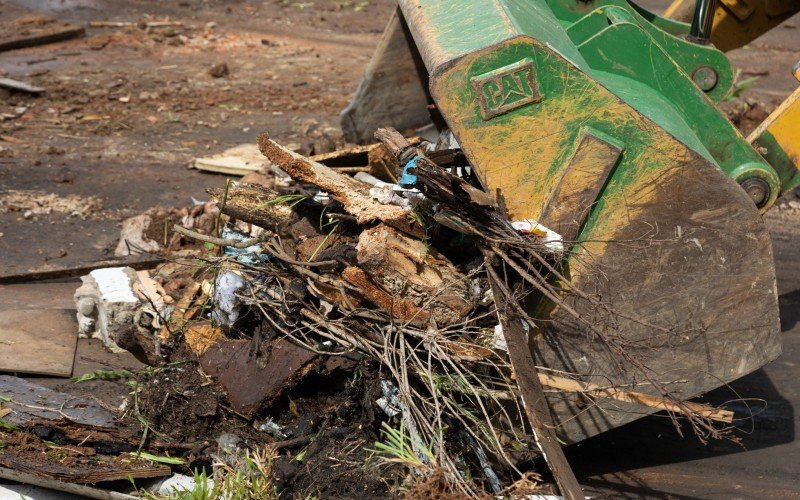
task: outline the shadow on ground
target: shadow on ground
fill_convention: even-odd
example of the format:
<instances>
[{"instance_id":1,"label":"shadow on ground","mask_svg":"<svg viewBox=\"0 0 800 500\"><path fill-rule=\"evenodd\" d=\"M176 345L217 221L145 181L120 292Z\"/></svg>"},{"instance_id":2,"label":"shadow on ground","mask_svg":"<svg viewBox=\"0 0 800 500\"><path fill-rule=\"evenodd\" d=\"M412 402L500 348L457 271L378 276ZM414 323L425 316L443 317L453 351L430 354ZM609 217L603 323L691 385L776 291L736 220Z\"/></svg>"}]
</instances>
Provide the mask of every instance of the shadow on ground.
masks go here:
<instances>
[{"instance_id":1,"label":"shadow on ground","mask_svg":"<svg viewBox=\"0 0 800 500\"><path fill-rule=\"evenodd\" d=\"M754 489L763 488L762 493L742 491L738 498L778 498L782 493L770 494L770 482L765 477L782 475L790 490L798 490L794 463L798 446L795 442L796 405L800 402L794 367L800 345L800 288L780 296L781 319L784 347L784 354L770 365L704 396L702 401L725 406L742 416L752 413L753 417L737 420L735 435L740 441L716 440L703 444L686 425L682 425L683 438L678 434L669 419L663 413L646 417L568 448L567 456L581 482L591 494L606 498L725 498L717 493L719 484L752 484ZM693 485L694 495L681 494L674 486L683 476L688 482L707 477L709 469L717 475L707 478L707 484Z\"/></svg>"}]
</instances>

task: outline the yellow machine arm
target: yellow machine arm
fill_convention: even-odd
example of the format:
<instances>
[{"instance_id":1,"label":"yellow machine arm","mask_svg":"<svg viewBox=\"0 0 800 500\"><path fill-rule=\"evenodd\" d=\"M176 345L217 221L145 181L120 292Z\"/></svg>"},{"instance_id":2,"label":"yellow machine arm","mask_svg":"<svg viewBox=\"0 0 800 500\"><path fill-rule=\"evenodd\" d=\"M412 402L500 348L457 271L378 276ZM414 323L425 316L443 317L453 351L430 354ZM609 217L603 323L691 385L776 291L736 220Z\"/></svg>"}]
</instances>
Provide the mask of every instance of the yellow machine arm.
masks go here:
<instances>
[{"instance_id":1,"label":"yellow machine arm","mask_svg":"<svg viewBox=\"0 0 800 500\"><path fill-rule=\"evenodd\" d=\"M800 170L800 89L798 87L747 139L759 149L762 155L775 165L785 165L784 172L789 172L795 170ZM798 62L793 69L795 77L800 81L800 62Z\"/></svg>"},{"instance_id":2,"label":"yellow machine arm","mask_svg":"<svg viewBox=\"0 0 800 500\"><path fill-rule=\"evenodd\" d=\"M712 41L719 50L726 52L745 45L778 25L796 13L800 11L800 1L796 0L719 0L713 23ZM690 23L694 12L696 0L675 0L664 12L662 16Z\"/></svg>"}]
</instances>

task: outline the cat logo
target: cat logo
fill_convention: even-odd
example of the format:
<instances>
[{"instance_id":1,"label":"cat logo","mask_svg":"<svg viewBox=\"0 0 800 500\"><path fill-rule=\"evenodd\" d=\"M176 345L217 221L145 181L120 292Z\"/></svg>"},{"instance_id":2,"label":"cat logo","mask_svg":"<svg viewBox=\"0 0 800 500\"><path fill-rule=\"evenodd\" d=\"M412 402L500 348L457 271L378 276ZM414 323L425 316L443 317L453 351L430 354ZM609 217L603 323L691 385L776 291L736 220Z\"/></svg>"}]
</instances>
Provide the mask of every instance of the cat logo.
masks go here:
<instances>
[{"instance_id":1,"label":"cat logo","mask_svg":"<svg viewBox=\"0 0 800 500\"><path fill-rule=\"evenodd\" d=\"M524 59L518 62L498 69L471 79L473 86L477 92L483 119L488 120L492 118L531 103L541 101L542 97L539 91L532 60Z\"/></svg>"}]
</instances>

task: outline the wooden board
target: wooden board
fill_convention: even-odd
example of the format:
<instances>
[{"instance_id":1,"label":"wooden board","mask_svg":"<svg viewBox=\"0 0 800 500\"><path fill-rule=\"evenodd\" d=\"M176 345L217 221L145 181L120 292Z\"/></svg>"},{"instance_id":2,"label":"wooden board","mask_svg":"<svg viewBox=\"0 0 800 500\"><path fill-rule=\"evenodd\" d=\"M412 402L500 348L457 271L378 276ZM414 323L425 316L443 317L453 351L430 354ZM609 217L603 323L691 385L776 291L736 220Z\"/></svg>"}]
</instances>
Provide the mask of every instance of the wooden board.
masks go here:
<instances>
[{"instance_id":1,"label":"wooden board","mask_svg":"<svg viewBox=\"0 0 800 500\"><path fill-rule=\"evenodd\" d=\"M0 371L48 375L69 377L72 373L73 364L77 345L77 324L74 311L63 309L40 309L36 310L12 310L0 311Z\"/></svg>"},{"instance_id":2,"label":"wooden board","mask_svg":"<svg viewBox=\"0 0 800 500\"><path fill-rule=\"evenodd\" d=\"M13 269L0 271L0 284L6 285L11 284L27 283L42 280L69 278L82 276L94 270L109 267L130 267L136 270L151 269L164 262L164 257L156 255L143 255L139 256L130 256L96 261L71 263L67 265L56 265L49 263L42 266L21 271ZM0 308L6 309L7 307L0 303Z\"/></svg>"},{"instance_id":3,"label":"wooden board","mask_svg":"<svg viewBox=\"0 0 800 500\"><path fill-rule=\"evenodd\" d=\"M266 161L256 144L242 144L210 157L198 158L195 161L195 166L198 170L231 175L245 175L249 173L261 171Z\"/></svg>"},{"instance_id":4,"label":"wooden board","mask_svg":"<svg viewBox=\"0 0 800 500\"><path fill-rule=\"evenodd\" d=\"M110 411L91 399L75 396L50 389L18 377L7 375L0 375L0 395L11 401L3 401L3 407L11 409L11 413L4 417L4 421L15 426L24 427L34 423L41 423L46 420L56 422L65 420L78 426L116 430L120 427L116 421L115 415Z\"/></svg>"},{"instance_id":5,"label":"wooden board","mask_svg":"<svg viewBox=\"0 0 800 500\"><path fill-rule=\"evenodd\" d=\"M228 393L231 405L235 411L248 415L252 414L269 402L273 400L299 380L312 369L317 358L316 353L296 345L280 337L272 343L269 355L266 359L257 359L251 340L225 339L210 347L200 357L200 365L206 373L216 378Z\"/></svg>"},{"instance_id":6,"label":"wooden board","mask_svg":"<svg viewBox=\"0 0 800 500\"><path fill-rule=\"evenodd\" d=\"M37 309L70 309L74 308L73 294L81 284L79 280L74 281L17 284L11 285L0 284L0 310Z\"/></svg>"},{"instance_id":7,"label":"wooden board","mask_svg":"<svg viewBox=\"0 0 800 500\"><path fill-rule=\"evenodd\" d=\"M26 489L27 498L31 497L41 500L44 498L59 498L63 499L84 498L88 498L102 500L139 500L141 497L104 489L89 486L63 482L54 479L44 478L33 474L0 467L0 478L51 490L62 492L58 496L48 497L44 497L41 490L35 490L36 496L30 494L34 492ZM6 485L3 487L7 489L12 489L13 485ZM0 489L0 498L6 498L2 496L5 492ZM16 495L8 498L21 498Z\"/></svg>"},{"instance_id":8,"label":"wooden board","mask_svg":"<svg viewBox=\"0 0 800 500\"><path fill-rule=\"evenodd\" d=\"M9 3L1 3L0 8L0 51L4 51L47 44L82 36L86 32L83 27L54 19Z\"/></svg>"}]
</instances>

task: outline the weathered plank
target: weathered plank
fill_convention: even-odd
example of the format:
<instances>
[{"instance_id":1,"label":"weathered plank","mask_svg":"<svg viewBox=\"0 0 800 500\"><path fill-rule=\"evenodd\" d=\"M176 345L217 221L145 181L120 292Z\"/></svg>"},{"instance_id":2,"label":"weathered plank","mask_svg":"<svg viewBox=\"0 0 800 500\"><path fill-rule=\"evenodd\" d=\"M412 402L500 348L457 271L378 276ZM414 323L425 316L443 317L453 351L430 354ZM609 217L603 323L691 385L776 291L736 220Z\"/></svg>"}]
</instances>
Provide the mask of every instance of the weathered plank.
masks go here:
<instances>
[{"instance_id":1,"label":"weathered plank","mask_svg":"<svg viewBox=\"0 0 800 500\"><path fill-rule=\"evenodd\" d=\"M148 461L130 454L120 455L111 455L93 454L91 450L84 447L61 447L64 457L53 454L52 450L43 442L29 442L22 446L18 446L9 439L6 447L0 450L0 465L9 469L53 480L83 484L94 484L102 482L123 480L128 481L132 478L149 478L166 476L172 474L169 466Z\"/></svg>"},{"instance_id":2,"label":"weathered plank","mask_svg":"<svg viewBox=\"0 0 800 500\"><path fill-rule=\"evenodd\" d=\"M3 418L8 423L16 426L23 427L34 421L46 420L55 421L66 419L75 424L110 429L117 429L115 415L92 400L55 391L14 376L0 375L0 395L12 400L8 402L3 402L3 406L13 411Z\"/></svg>"},{"instance_id":3,"label":"weathered plank","mask_svg":"<svg viewBox=\"0 0 800 500\"><path fill-rule=\"evenodd\" d=\"M24 271L12 270L0 275L0 284L11 284L61 278L81 276L94 270L109 267L130 267L136 270L151 269L164 262L164 257L149 255L145 257L112 259L74 264L62 267L48 264L38 268L29 269Z\"/></svg>"},{"instance_id":4,"label":"weathered plank","mask_svg":"<svg viewBox=\"0 0 800 500\"><path fill-rule=\"evenodd\" d=\"M382 205L372 199L367 185L324 165L308 159L276 143L266 133L260 135L258 139L260 150L266 157L297 181L313 184L330 195L334 199L342 203L347 212L356 217L358 223L364 224L374 221L381 221L414 236L423 236L422 228L408 218L406 211L400 207L392 205Z\"/></svg>"},{"instance_id":5,"label":"weathered plank","mask_svg":"<svg viewBox=\"0 0 800 500\"><path fill-rule=\"evenodd\" d=\"M7 480L25 484L33 485L77 496L99 500L138 500L140 497L103 489L46 478L30 473L9 469L4 467L0 467L0 478Z\"/></svg>"},{"instance_id":6,"label":"weathered plank","mask_svg":"<svg viewBox=\"0 0 800 500\"><path fill-rule=\"evenodd\" d=\"M0 16L3 20L0 24L0 51L5 51L48 44L82 36L85 32L85 28L70 23L57 20L34 12L5 1L0 7Z\"/></svg>"},{"instance_id":7,"label":"weathered plank","mask_svg":"<svg viewBox=\"0 0 800 500\"><path fill-rule=\"evenodd\" d=\"M289 226L297 218L288 204L274 202L280 195L275 191L266 187L255 184L241 184L228 187L227 192L222 188L213 188L207 190L212 199L217 201L222 213L237 219L266 229L275 230Z\"/></svg>"},{"instance_id":8,"label":"weathered plank","mask_svg":"<svg viewBox=\"0 0 800 500\"><path fill-rule=\"evenodd\" d=\"M490 273L490 283L498 310L498 314L508 349L509 356L516 378L526 415L534 433L535 440L554 476L564 498L570 500L585 498L581 488L563 452L554 432L555 425L549 409L528 342L521 317L507 301L512 300L505 292L506 289L493 273ZM492 265L487 261L487 266Z\"/></svg>"},{"instance_id":9,"label":"weathered plank","mask_svg":"<svg viewBox=\"0 0 800 500\"><path fill-rule=\"evenodd\" d=\"M0 343L3 354L0 358L0 371L48 375L68 377L72 374L73 364L77 345L78 329L74 311L62 309L20 309L0 311Z\"/></svg>"},{"instance_id":10,"label":"weathered plank","mask_svg":"<svg viewBox=\"0 0 800 500\"><path fill-rule=\"evenodd\" d=\"M79 281L61 282L31 283L8 285L0 285L0 309L8 310L25 309L71 309L75 307L73 296L74 292L80 285Z\"/></svg>"}]
</instances>

